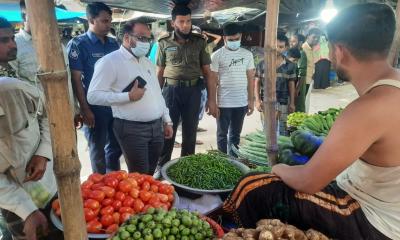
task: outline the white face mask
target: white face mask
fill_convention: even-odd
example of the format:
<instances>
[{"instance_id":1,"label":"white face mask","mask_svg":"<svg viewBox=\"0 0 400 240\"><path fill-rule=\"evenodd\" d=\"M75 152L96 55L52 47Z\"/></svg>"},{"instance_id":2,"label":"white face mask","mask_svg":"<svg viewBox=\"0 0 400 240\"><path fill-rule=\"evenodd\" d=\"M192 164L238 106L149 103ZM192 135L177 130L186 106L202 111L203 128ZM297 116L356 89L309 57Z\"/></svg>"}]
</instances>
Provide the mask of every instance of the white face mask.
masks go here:
<instances>
[{"instance_id":1,"label":"white face mask","mask_svg":"<svg viewBox=\"0 0 400 240\"><path fill-rule=\"evenodd\" d=\"M227 47L230 49L235 51L239 49L241 45L241 40L238 40L234 41L227 41L226 44L227 42Z\"/></svg>"},{"instance_id":2,"label":"white face mask","mask_svg":"<svg viewBox=\"0 0 400 240\"><path fill-rule=\"evenodd\" d=\"M133 54L137 57L142 57L146 55L149 52L150 48L150 43L148 42L144 42L136 41L136 47L132 48L131 49Z\"/></svg>"}]
</instances>

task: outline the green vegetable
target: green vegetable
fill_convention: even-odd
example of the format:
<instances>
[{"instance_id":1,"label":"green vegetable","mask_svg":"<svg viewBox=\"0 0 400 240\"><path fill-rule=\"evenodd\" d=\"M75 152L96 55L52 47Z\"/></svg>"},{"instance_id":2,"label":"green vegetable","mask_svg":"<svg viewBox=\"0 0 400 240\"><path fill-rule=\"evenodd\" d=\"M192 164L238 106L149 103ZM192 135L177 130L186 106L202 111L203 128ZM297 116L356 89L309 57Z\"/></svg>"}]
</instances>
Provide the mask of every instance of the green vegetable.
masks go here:
<instances>
[{"instance_id":1,"label":"green vegetable","mask_svg":"<svg viewBox=\"0 0 400 240\"><path fill-rule=\"evenodd\" d=\"M206 154L196 154L182 158L175 164L170 167L167 172L168 176L177 183L194 188L207 190L222 189L229 189L234 187L242 175L241 170L227 160L227 156L214 152L210 152Z\"/></svg>"}]
</instances>

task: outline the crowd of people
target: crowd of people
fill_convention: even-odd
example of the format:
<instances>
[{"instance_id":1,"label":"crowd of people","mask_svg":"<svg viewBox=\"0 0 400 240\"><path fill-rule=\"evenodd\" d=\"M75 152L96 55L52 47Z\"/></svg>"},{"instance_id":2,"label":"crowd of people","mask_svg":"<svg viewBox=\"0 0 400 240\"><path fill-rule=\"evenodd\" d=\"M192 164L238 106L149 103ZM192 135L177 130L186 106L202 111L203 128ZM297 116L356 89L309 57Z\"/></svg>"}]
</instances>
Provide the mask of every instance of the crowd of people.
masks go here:
<instances>
[{"instance_id":1,"label":"crowd of people","mask_svg":"<svg viewBox=\"0 0 400 240\"><path fill-rule=\"evenodd\" d=\"M154 62L148 58L152 47L152 33L148 24L139 20L127 22L123 27L121 43L109 35L113 13L105 3L94 2L87 5L88 31L72 39L66 47L65 59L73 94L70 98L78 122L82 121L84 134L88 143L92 171L103 174L120 169L120 156L124 156L129 172L138 172L152 175L171 158L178 126L182 125L182 139L181 156L194 155L199 121L205 111L216 119L218 151L234 156L230 146L239 144L245 116L252 114L255 108L264 119L263 109L265 75L264 60L255 66L253 54L241 46L243 28L234 22L223 25L223 37L203 31L192 25L190 7L175 4L171 14L173 31L160 36L157 42ZM276 217L300 226L310 226L328 232L340 226L342 233L337 236L353 236L357 239L385 239L383 235L400 237L396 179L399 175L397 158L391 157L400 155L390 142L399 143L399 138L382 128L371 131L371 136L363 136L364 129L373 129L368 119L355 118L353 112L368 116L375 121L385 124L381 117L392 113L385 110L378 112L369 111L371 105L391 105L398 100L398 93L386 85L400 88L397 80L377 81L381 79L399 79L398 74L384 62L393 37L395 21L392 10L382 5L367 4L359 8L355 7L345 11L328 26L329 45L319 28L310 29L306 37L299 34L288 37L283 34L277 35L276 104L279 134L287 136L287 114L296 111L307 111L307 97L314 82L314 88L326 88L329 84L330 58L341 79L352 81L361 96L337 121L321 150L306 165L299 167L278 165L273 168L274 175L253 174L244 178L225 203L224 209L238 218L243 226L253 226L258 219ZM22 3L24 26L14 38L14 29L7 20L0 18L0 190L0 208L15 239L35 239L37 227L48 228L47 218L49 207L42 211L37 208L24 188L26 183L39 181L48 188L52 197L56 194L50 137L43 90L37 78L38 63L32 40L29 21ZM360 17L351 26L358 30L366 21L372 31L391 40L375 46L377 36L368 34L370 40L359 43L366 33L341 28L353 13ZM365 181L364 171L377 177L366 185L360 184ZM50 226L49 239L59 239L60 233ZM395 116L386 125L389 130L398 129ZM382 20L388 25L386 33L375 24ZM328 162L332 156L338 159L333 168ZM322 199L317 200L314 194L322 189ZM289 211L279 211L278 203L286 206ZM382 173L394 175L382 182ZM336 152L342 146L353 148L346 151ZM324 189L338 175L338 182ZM393 189L393 194L385 195L386 189ZM367 68L371 75L359 74ZM218 49L217 44L222 40L224 45ZM368 17L378 19L371 24ZM348 134L357 139L355 144ZM314 220L306 217L311 212ZM377 187L380 183L383 187L381 192ZM331 203L322 203L326 197ZM336 204L347 207L345 211Z\"/></svg>"}]
</instances>

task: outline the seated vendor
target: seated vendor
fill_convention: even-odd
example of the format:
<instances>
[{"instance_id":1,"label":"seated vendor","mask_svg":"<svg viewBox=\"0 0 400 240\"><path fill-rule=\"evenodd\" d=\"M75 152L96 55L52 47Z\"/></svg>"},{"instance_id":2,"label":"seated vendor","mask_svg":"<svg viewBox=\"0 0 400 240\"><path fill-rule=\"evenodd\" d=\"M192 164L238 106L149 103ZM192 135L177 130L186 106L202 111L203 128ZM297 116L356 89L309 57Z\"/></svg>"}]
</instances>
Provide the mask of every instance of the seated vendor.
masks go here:
<instances>
[{"instance_id":1,"label":"seated vendor","mask_svg":"<svg viewBox=\"0 0 400 240\"><path fill-rule=\"evenodd\" d=\"M304 229L312 228L326 234L329 238L350 240L355 239L400 239L400 113L399 109L400 99L400 72L393 68L387 60L393 39L396 25L394 12L388 5L372 3L351 6L341 11L326 27L330 44L330 58L340 78L352 82L360 97L347 106L337 119L325 141L307 164L300 166L275 165L272 170L273 174L251 174L241 180L224 204L224 210L231 214L243 227L254 227L259 219L277 219Z\"/></svg>"}]
</instances>

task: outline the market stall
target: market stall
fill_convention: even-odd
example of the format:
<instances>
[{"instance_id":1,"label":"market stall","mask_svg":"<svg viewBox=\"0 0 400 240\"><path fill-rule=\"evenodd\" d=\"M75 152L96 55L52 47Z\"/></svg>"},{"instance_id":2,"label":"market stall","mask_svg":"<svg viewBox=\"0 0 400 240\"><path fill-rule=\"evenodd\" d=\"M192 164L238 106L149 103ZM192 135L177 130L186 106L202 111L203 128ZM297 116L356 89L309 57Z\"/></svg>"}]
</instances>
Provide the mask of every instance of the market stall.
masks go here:
<instances>
[{"instance_id":1,"label":"market stall","mask_svg":"<svg viewBox=\"0 0 400 240\"><path fill-rule=\"evenodd\" d=\"M171 231L187 236L193 236L197 239L208 239L219 235L220 227L201 215L182 210L170 210L178 196L174 194L174 188L149 176L131 175L122 171L104 176L91 175L87 181L81 184L79 180L80 165L76 151L76 142L71 109L68 102L67 79L55 17L53 1L39 1L27 0L28 15L32 20L32 29L41 69L40 77L46 92L55 160L54 169L57 179L60 200L53 202L53 221L58 221L64 232L65 240L87 239L86 227L94 215L101 217L105 224L91 223L92 234L117 234L111 239L143 239L136 232L143 234L147 226L148 235L162 236L164 234L171 236ZM291 126L297 129L290 138L277 136L275 113L275 71L268 71L267 83L264 87L269 99L265 102L267 133L257 132L247 137L246 141L237 150L240 160L234 160L214 152L202 155L200 154L179 159L164 166L163 176L178 189L197 194L219 194L229 192L241 177L250 170L246 164L257 170L268 172L268 166L281 162L293 164L304 164L319 147L337 115L340 113L340 109L330 109L311 116L303 115L292 115ZM257 224L257 229L232 230L224 239L250 238L255 239L272 239L276 236L299 236L294 239L327 239L319 233L311 231L305 233L278 221L263 220ZM278 22L279 0L265 0L267 10L266 21L265 53L266 69L273 69L276 65L276 31ZM186 164L188 160L192 163L199 161L198 167ZM120 7L128 5L118 5L116 1L105 1ZM117 200L122 205L111 208L107 206L114 205ZM153 5L154 9L160 9L158 5ZM168 6L161 5L163 10ZM155 195L154 202L149 204ZM41 22L49 23L44 26ZM141 203L135 200L140 198ZM137 8L143 5L137 4ZM147 209L145 203L149 203ZM223 6L232 7L228 4Z\"/></svg>"}]
</instances>

